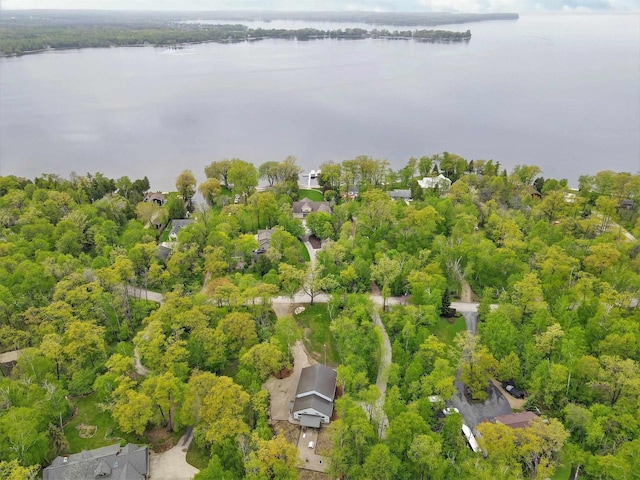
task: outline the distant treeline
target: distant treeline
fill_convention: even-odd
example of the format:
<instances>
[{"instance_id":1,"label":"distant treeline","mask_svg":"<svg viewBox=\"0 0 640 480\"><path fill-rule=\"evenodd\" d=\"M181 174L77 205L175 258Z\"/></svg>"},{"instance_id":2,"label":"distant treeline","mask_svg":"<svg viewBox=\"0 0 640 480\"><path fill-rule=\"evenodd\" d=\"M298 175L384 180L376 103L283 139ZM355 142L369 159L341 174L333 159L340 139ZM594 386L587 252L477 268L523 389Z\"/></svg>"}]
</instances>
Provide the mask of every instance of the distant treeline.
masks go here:
<instances>
[{"instance_id":1,"label":"distant treeline","mask_svg":"<svg viewBox=\"0 0 640 480\"><path fill-rule=\"evenodd\" d=\"M212 25L190 24L157 25L149 26L140 24L112 25L105 24L89 26L77 24L71 25L41 25L22 23L14 25L7 21L0 23L0 52L5 56L22 54L50 49L95 48L118 46L149 45L160 46L210 42L232 43L272 38L305 40L330 38L347 39L380 38L412 38L419 41L442 42L469 41L472 32L455 32L439 30L396 31L380 30L369 31L358 28L350 28L334 30L321 30L309 28L292 30L280 29L251 29L243 25Z\"/></svg>"},{"instance_id":2,"label":"distant treeline","mask_svg":"<svg viewBox=\"0 0 640 480\"><path fill-rule=\"evenodd\" d=\"M4 10L3 17L12 21L32 24L39 23L73 25L157 24L161 23L199 20L214 21L231 21L235 22L287 20L325 22L363 23L375 25L413 26L432 26L498 20L517 20L520 16L516 13L459 14L440 12L384 12L350 11L333 12L277 11L204 11L170 12L85 10Z\"/></svg>"}]
</instances>

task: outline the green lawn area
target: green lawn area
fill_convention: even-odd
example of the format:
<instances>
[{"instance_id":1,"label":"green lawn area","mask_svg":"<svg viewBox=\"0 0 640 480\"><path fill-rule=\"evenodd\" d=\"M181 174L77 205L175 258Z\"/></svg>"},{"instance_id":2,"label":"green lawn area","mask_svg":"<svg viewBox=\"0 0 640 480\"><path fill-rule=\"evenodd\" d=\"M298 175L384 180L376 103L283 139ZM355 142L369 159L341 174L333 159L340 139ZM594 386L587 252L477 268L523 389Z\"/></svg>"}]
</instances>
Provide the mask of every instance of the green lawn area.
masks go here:
<instances>
[{"instance_id":1,"label":"green lawn area","mask_svg":"<svg viewBox=\"0 0 640 480\"><path fill-rule=\"evenodd\" d=\"M454 323L450 323L447 319L440 318L437 323L433 329L433 334L446 344L451 345L455 336L459 332L464 331L466 327L464 317L461 316L456 318Z\"/></svg>"},{"instance_id":2,"label":"green lawn area","mask_svg":"<svg viewBox=\"0 0 640 480\"><path fill-rule=\"evenodd\" d=\"M310 261L310 257L309 252L302 241L298 239L299 249L299 254L301 258L303 258L304 261L309 262Z\"/></svg>"},{"instance_id":3,"label":"green lawn area","mask_svg":"<svg viewBox=\"0 0 640 480\"><path fill-rule=\"evenodd\" d=\"M126 443L147 444L145 437L138 437L134 434L124 434L118 430L116 423L108 412L103 412L97 405L94 396L93 395L86 397L79 397L72 400L79 407L75 418L64 427L64 432L70 447L70 453L77 453L83 450L89 450L118 443L122 440ZM81 424L98 427L91 438L80 438L79 431L76 427ZM106 438L107 432L112 432Z\"/></svg>"},{"instance_id":4,"label":"green lawn area","mask_svg":"<svg viewBox=\"0 0 640 480\"><path fill-rule=\"evenodd\" d=\"M300 189L299 192L299 197L300 199L304 198L308 198L312 201L324 201L324 197L321 191L313 189Z\"/></svg>"},{"instance_id":5,"label":"green lawn area","mask_svg":"<svg viewBox=\"0 0 640 480\"><path fill-rule=\"evenodd\" d=\"M566 465L560 465L555 471L553 476L550 478L553 480L568 480L570 476L571 472L571 468L570 465L564 466Z\"/></svg>"},{"instance_id":6,"label":"green lawn area","mask_svg":"<svg viewBox=\"0 0 640 480\"><path fill-rule=\"evenodd\" d=\"M299 325L303 328L304 335L303 341L308 353L320 363L324 363L324 356L325 352L324 345L326 345L326 356L328 365L334 367L340 363L340 359L332 333L330 331L330 318L325 304L318 304L311 306L305 304L305 311L295 317Z\"/></svg>"},{"instance_id":7,"label":"green lawn area","mask_svg":"<svg viewBox=\"0 0 640 480\"><path fill-rule=\"evenodd\" d=\"M200 470L202 470L207 467L211 456L209 452L198 447L195 441L192 441L188 449L186 457L186 462Z\"/></svg>"}]
</instances>

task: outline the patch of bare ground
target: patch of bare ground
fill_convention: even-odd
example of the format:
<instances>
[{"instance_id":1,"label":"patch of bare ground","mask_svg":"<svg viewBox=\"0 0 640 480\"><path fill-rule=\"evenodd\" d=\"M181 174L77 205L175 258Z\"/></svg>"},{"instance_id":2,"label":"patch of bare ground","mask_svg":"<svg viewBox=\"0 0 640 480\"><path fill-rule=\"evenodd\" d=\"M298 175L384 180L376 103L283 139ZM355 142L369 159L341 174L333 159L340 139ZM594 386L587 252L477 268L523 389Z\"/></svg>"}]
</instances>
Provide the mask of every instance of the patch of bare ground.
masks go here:
<instances>
[{"instance_id":1,"label":"patch of bare ground","mask_svg":"<svg viewBox=\"0 0 640 480\"><path fill-rule=\"evenodd\" d=\"M318 472L307 470L299 469L299 475L298 480L327 480L331 477L326 473Z\"/></svg>"},{"instance_id":2,"label":"patch of bare ground","mask_svg":"<svg viewBox=\"0 0 640 480\"><path fill-rule=\"evenodd\" d=\"M173 435L169 432L167 428L161 427L156 427L146 432L145 436L148 442L151 446L154 452L158 453L166 451L171 449L175 444L175 439Z\"/></svg>"},{"instance_id":3,"label":"patch of bare ground","mask_svg":"<svg viewBox=\"0 0 640 480\"><path fill-rule=\"evenodd\" d=\"M282 433L285 437L288 442L292 444L297 446L300 433L300 426L291 424L287 421L276 421L273 425L276 434Z\"/></svg>"},{"instance_id":4,"label":"patch of bare ground","mask_svg":"<svg viewBox=\"0 0 640 480\"><path fill-rule=\"evenodd\" d=\"M293 310L294 306L290 304L288 304L272 303L272 308L278 319L279 318L280 318L293 315Z\"/></svg>"},{"instance_id":5,"label":"patch of bare ground","mask_svg":"<svg viewBox=\"0 0 640 480\"><path fill-rule=\"evenodd\" d=\"M526 399L518 399L509 394L502 386L500 382L494 379L491 379L492 382L498 390L502 393L512 409L513 410L521 410L519 411L525 410Z\"/></svg>"},{"instance_id":6,"label":"patch of bare ground","mask_svg":"<svg viewBox=\"0 0 640 480\"><path fill-rule=\"evenodd\" d=\"M318 436L316 448L316 453L321 454L319 455L329 456L330 452L332 448L332 443L331 436L327 428L321 428Z\"/></svg>"}]
</instances>

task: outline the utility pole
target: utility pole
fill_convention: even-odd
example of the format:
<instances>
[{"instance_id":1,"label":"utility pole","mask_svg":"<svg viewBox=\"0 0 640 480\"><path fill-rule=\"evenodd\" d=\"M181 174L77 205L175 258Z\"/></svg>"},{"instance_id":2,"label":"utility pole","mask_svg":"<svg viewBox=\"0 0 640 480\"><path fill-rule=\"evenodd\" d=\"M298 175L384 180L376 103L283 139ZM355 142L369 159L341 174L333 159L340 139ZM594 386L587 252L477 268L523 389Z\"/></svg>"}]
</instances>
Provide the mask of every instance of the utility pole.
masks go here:
<instances>
[{"instance_id":1,"label":"utility pole","mask_svg":"<svg viewBox=\"0 0 640 480\"><path fill-rule=\"evenodd\" d=\"M327 362L326 357L326 344L322 345L324 346L324 364L326 367Z\"/></svg>"}]
</instances>

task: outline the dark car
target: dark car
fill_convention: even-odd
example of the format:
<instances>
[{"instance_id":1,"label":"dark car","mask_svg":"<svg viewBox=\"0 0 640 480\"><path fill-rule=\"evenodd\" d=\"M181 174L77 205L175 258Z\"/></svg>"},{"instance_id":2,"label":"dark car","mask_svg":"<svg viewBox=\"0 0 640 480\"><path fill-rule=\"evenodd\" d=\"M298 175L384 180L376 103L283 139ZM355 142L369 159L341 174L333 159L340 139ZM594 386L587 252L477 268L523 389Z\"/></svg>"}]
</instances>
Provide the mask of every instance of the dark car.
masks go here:
<instances>
[{"instance_id":1,"label":"dark car","mask_svg":"<svg viewBox=\"0 0 640 480\"><path fill-rule=\"evenodd\" d=\"M525 397L524 392L516 388L513 382L502 382L502 385L505 390L511 395L516 398L521 399Z\"/></svg>"}]
</instances>

